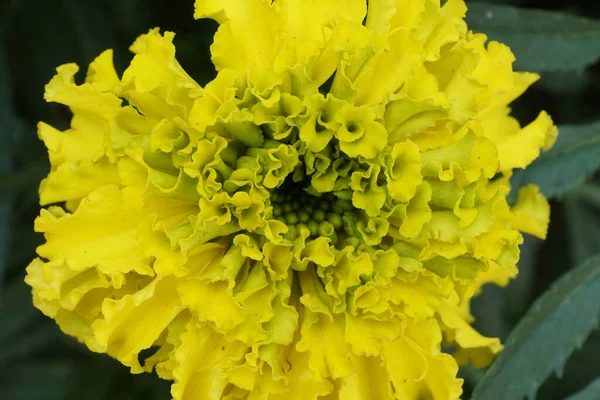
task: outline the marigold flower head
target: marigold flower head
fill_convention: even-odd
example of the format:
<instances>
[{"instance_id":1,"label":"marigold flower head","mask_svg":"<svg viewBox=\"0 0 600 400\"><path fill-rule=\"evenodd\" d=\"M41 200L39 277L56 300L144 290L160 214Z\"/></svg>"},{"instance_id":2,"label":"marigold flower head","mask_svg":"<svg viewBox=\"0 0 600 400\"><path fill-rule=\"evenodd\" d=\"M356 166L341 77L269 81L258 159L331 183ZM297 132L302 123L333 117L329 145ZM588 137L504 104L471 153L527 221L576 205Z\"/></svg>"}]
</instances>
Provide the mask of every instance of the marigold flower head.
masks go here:
<instances>
[{"instance_id":1,"label":"marigold flower head","mask_svg":"<svg viewBox=\"0 0 600 400\"><path fill-rule=\"evenodd\" d=\"M27 283L33 287L34 305L95 352L107 353L137 373L155 369L162 378L171 380L174 399L457 399L463 382L456 377L459 363L488 364L501 347L499 339L483 337L470 326L469 301L488 281L503 285L515 274L523 232L544 237L549 217L549 205L533 186L522 189L516 205L506 203L512 169L525 167L554 142L557 131L546 112L522 129L507 106L538 78L535 74L512 72L513 55L507 47L467 30L463 0L400 0L196 0L195 18L214 18L220 25L210 52L219 75L203 88L176 61L172 33L153 30L133 43L134 58L120 79L114 69L111 51L104 52L90 66L84 84L74 83L77 65L62 65L46 88L46 100L68 105L73 113L71 128L63 132L40 122L39 135L48 147L52 170L40 187L41 204L63 203L43 209L34 227L47 237L28 269ZM153 348L153 355L140 360L140 351ZM442 344L455 351L442 353Z\"/></svg>"}]
</instances>

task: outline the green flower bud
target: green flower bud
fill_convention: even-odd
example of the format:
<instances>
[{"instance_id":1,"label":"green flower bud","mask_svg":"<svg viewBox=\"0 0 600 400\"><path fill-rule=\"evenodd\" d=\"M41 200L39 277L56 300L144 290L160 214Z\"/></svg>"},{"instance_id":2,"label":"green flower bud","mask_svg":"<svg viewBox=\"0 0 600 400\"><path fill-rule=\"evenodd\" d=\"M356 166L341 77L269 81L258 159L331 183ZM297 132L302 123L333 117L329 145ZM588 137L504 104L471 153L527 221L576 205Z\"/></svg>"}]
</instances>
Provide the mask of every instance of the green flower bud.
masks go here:
<instances>
[{"instance_id":1,"label":"green flower bud","mask_svg":"<svg viewBox=\"0 0 600 400\"><path fill-rule=\"evenodd\" d=\"M302 223L307 223L311 218L310 214L308 213L306 209L302 209L297 212L298 218Z\"/></svg>"},{"instance_id":2,"label":"green flower bud","mask_svg":"<svg viewBox=\"0 0 600 400\"><path fill-rule=\"evenodd\" d=\"M331 222L327 221L322 221L319 225L319 235L328 237L332 236L335 232L335 230L334 226Z\"/></svg>"},{"instance_id":3,"label":"green flower bud","mask_svg":"<svg viewBox=\"0 0 600 400\"><path fill-rule=\"evenodd\" d=\"M305 229L309 230L310 232L310 229L307 224L303 224L301 223L296 225L296 229L298 237L300 237L302 234L302 230Z\"/></svg>"},{"instance_id":4,"label":"green flower bud","mask_svg":"<svg viewBox=\"0 0 600 400\"><path fill-rule=\"evenodd\" d=\"M283 209L282 211L282 206L279 204L273 204L272 207L273 211L273 215L276 217L278 217L282 215Z\"/></svg>"},{"instance_id":5,"label":"green flower bud","mask_svg":"<svg viewBox=\"0 0 600 400\"><path fill-rule=\"evenodd\" d=\"M343 226L343 222L342 218L339 214L335 213L328 213L327 216L327 221L328 221L333 225L336 230L341 228Z\"/></svg>"},{"instance_id":6,"label":"green flower bud","mask_svg":"<svg viewBox=\"0 0 600 400\"><path fill-rule=\"evenodd\" d=\"M286 200L282 207L283 207L283 212L287 214L293 211L293 208L291 204Z\"/></svg>"},{"instance_id":7,"label":"green flower bud","mask_svg":"<svg viewBox=\"0 0 600 400\"><path fill-rule=\"evenodd\" d=\"M291 213L287 213L285 217L286 223L289 225L296 225L299 221L297 214L294 212L289 212Z\"/></svg>"},{"instance_id":8,"label":"green flower bud","mask_svg":"<svg viewBox=\"0 0 600 400\"><path fill-rule=\"evenodd\" d=\"M318 235L319 227L319 223L314 220L310 220L307 225L310 231L311 235L312 236L316 236Z\"/></svg>"},{"instance_id":9,"label":"green flower bud","mask_svg":"<svg viewBox=\"0 0 600 400\"><path fill-rule=\"evenodd\" d=\"M313 212L312 219L317 222L320 222L324 220L326 215L324 211L320 209L318 209Z\"/></svg>"},{"instance_id":10,"label":"green flower bud","mask_svg":"<svg viewBox=\"0 0 600 400\"><path fill-rule=\"evenodd\" d=\"M281 198L281 197L280 193L275 191L270 194L270 199L272 203L276 203L280 202Z\"/></svg>"},{"instance_id":11,"label":"green flower bud","mask_svg":"<svg viewBox=\"0 0 600 400\"><path fill-rule=\"evenodd\" d=\"M344 211L350 211L354 208L351 202L351 201L338 198L335 203L335 206L338 207Z\"/></svg>"}]
</instances>

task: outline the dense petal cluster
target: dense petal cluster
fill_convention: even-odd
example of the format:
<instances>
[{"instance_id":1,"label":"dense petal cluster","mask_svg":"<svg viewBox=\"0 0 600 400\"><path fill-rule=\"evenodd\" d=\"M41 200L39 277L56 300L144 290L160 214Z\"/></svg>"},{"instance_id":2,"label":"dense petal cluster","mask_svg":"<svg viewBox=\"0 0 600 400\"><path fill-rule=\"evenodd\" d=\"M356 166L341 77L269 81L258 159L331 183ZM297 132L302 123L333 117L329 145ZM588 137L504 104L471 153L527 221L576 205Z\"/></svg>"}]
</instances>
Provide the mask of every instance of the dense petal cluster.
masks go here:
<instances>
[{"instance_id":1,"label":"dense petal cluster","mask_svg":"<svg viewBox=\"0 0 600 400\"><path fill-rule=\"evenodd\" d=\"M488 282L504 285L515 274L523 232L545 237L550 208L534 186L522 189L515 205L506 203L512 169L525 167L554 142L557 131L546 112L522 129L507 106L538 78L534 74L512 72L513 55L507 47L468 30L463 20L466 8L462 0L398 0L196 0L195 18L214 18L220 25L210 53L219 74L203 88L176 62L172 33L153 30L133 43L134 60L119 79L108 50L91 63L84 84L75 84L76 65L63 65L46 88L46 100L67 105L73 113L71 128L63 132L40 122L39 135L49 150L52 170L39 189L44 208L34 227L47 238L28 270L27 283L32 286L35 305L93 351L107 353L138 373L155 369L162 378L171 380L174 399L457 399L463 382L456 377L459 363L488 364L501 347L499 339L483 337L470 326L469 301ZM154 349L146 359L139 357L144 349Z\"/></svg>"}]
</instances>

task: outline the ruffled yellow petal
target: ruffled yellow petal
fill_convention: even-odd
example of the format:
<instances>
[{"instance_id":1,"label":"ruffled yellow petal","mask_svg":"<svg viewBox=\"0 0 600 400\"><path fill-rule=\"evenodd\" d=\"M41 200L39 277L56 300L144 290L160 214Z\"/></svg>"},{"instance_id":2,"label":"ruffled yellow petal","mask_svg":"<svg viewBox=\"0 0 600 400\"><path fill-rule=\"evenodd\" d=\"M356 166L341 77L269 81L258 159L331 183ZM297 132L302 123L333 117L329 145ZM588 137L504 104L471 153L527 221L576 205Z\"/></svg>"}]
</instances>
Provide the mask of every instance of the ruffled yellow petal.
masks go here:
<instances>
[{"instance_id":1,"label":"ruffled yellow petal","mask_svg":"<svg viewBox=\"0 0 600 400\"><path fill-rule=\"evenodd\" d=\"M223 282L216 283L204 282L198 279L193 280L188 280L179 284L177 288L180 293L182 304L189 309L198 319L200 323L211 322L218 330L230 330L244 321L245 317L245 313L243 307L226 291L227 283Z\"/></svg>"},{"instance_id":2,"label":"ruffled yellow petal","mask_svg":"<svg viewBox=\"0 0 600 400\"><path fill-rule=\"evenodd\" d=\"M297 349L302 352L307 351L310 353L309 367L323 377L330 377L334 379L348 376L353 373L353 367L350 358L352 353L349 346L344 339L344 332L341 321L338 316L333 318L307 310L304 317L304 321L301 328L302 332L302 340L298 342Z\"/></svg>"},{"instance_id":3,"label":"ruffled yellow petal","mask_svg":"<svg viewBox=\"0 0 600 400\"><path fill-rule=\"evenodd\" d=\"M539 192L539 188L534 185L529 185L520 189L518 193L518 198L516 204L511 208L512 216L511 227L520 231L531 234L540 238L545 239L547 233L550 215L550 206L544 196Z\"/></svg>"},{"instance_id":4,"label":"ruffled yellow petal","mask_svg":"<svg viewBox=\"0 0 600 400\"><path fill-rule=\"evenodd\" d=\"M113 65L113 50L106 50L90 64L86 78L86 82L91 84L104 92L115 92L120 90L120 80Z\"/></svg>"},{"instance_id":5,"label":"ruffled yellow petal","mask_svg":"<svg viewBox=\"0 0 600 400\"><path fill-rule=\"evenodd\" d=\"M81 204L74 214L67 214L60 208L43 210L41 215L36 221L36 230L44 233L47 242L38 248L38 254L42 257L56 261L65 261L72 270L81 271L94 267L108 275L121 275L132 271L144 275L154 275L150 259L144 255L139 245L136 232L144 216L140 211L125 208L123 194L114 186L106 186L90 194Z\"/></svg>"},{"instance_id":6,"label":"ruffled yellow petal","mask_svg":"<svg viewBox=\"0 0 600 400\"><path fill-rule=\"evenodd\" d=\"M421 167L421 159L418 147L408 140L407 142L397 143L393 147L390 159L387 165L388 187L391 196L396 200L402 202L408 201L414 196L418 186L422 182Z\"/></svg>"},{"instance_id":7,"label":"ruffled yellow petal","mask_svg":"<svg viewBox=\"0 0 600 400\"><path fill-rule=\"evenodd\" d=\"M260 82L267 70L275 69L278 73L295 67L297 63L306 62L328 46L328 42L332 40L331 27L338 21L349 21L359 24L365 16L366 6L365 2L354 0L341 2L340 0L312 1L285 0L274 4L263 0L241 1L236 0L222 1L199 1L195 3L195 18L211 17L221 23L211 50L213 61L218 70L229 68L239 71L247 71L255 77L258 91L269 86L264 82ZM328 61L326 56L314 61L314 72L308 71L308 78L323 83L334 71L335 65Z\"/></svg>"},{"instance_id":8,"label":"ruffled yellow petal","mask_svg":"<svg viewBox=\"0 0 600 400\"><path fill-rule=\"evenodd\" d=\"M72 111L79 116L88 120L95 118L107 118L113 115L119 108L121 104L121 99L111 93L105 93L101 92L102 84L99 88L95 83L86 83L80 86L76 86L74 82L74 77L80 68L74 64L65 64L57 69L57 75L46 85L44 98L48 101L53 102L57 102L69 106Z\"/></svg>"},{"instance_id":9,"label":"ruffled yellow petal","mask_svg":"<svg viewBox=\"0 0 600 400\"><path fill-rule=\"evenodd\" d=\"M203 18L208 17L216 19L221 25L215 37L215 41L211 49L212 59L217 69L230 68L240 71L247 69L262 71L274 62L275 54L275 42L271 38L276 37L277 29L282 25L278 18L274 7L269 2L261 0L242 1L238 0L222 1L206 1L198 0L195 4L195 18ZM255 48L260 50L254 52Z\"/></svg>"},{"instance_id":10,"label":"ruffled yellow petal","mask_svg":"<svg viewBox=\"0 0 600 400\"><path fill-rule=\"evenodd\" d=\"M373 158L387 145L387 134L384 127L381 123L374 121L376 115L367 107L363 106L358 108L350 107L346 107L340 110L336 115L336 120L340 123L340 127L334 136L340 141L340 149L350 157L356 157L361 156L368 159Z\"/></svg>"},{"instance_id":11,"label":"ruffled yellow petal","mask_svg":"<svg viewBox=\"0 0 600 400\"><path fill-rule=\"evenodd\" d=\"M162 37L156 28L147 34L139 37L130 48L136 55L123 75L122 83L125 96L131 99L132 103L145 104L158 111L159 108L172 110L177 115L187 116L192 106L193 101L190 97L190 92L200 88L183 69L175 59L175 48L173 44L174 34L168 31ZM161 110L156 114L160 115L166 112ZM159 103L164 102L164 106L160 107Z\"/></svg>"},{"instance_id":12,"label":"ruffled yellow petal","mask_svg":"<svg viewBox=\"0 0 600 400\"><path fill-rule=\"evenodd\" d=\"M558 133L556 127L547 113L543 112L533 122L521 129L517 121L507 115L508 109L501 109L500 111L487 117L482 123L486 133L494 142L498 150L498 157L500 164L500 169L504 171L516 168L525 168L539 156L541 149L546 150L550 148L554 143Z\"/></svg>"},{"instance_id":13,"label":"ruffled yellow petal","mask_svg":"<svg viewBox=\"0 0 600 400\"><path fill-rule=\"evenodd\" d=\"M218 399L222 396L227 382L222 375L227 369L231 369L236 359L243 357L243 347L238 343L229 341L215 332L209 327L198 322L192 318L190 318L185 331L181 336L181 343L174 352L174 363L173 374L175 381L171 391L174 398L185 400Z\"/></svg>"},{"instance_id":14,"label":"ruffled yellow petal","mask_svg":"<svg viewBox=\"0 0 600 400\"><path fill-rule=\"evenodd\" d=\"M98 320L91 326L100 345L106 352L131 368L133 373L143 372L138 360L138 355L141 350L151 347L163 331L177 315L182 308L179 296L175 288L175 282L169 278L164 280L156 280L135 294L126 296L118 300L106 299L102 304L102 319Z\"/></svg>"},{"instance_id":15,"label":"ruffled yellow petal","mask_svg":"<svg viewBox=\"0 0 600 400\"><path fill-rule=\"evenodd\" d=\"M488 338L483 336L470 326L470 321L462 316L457 308L446 304L441 304L437 309L442 323L446 326L449 331L450 339L458 344L459 348L458 352L454 355L458 362L463 364L470 360L472 361L474 366L478 368L488 366L499 351L503 350L499 338Z\"/></svg>"},{"instance_id":16,"label":"ruffled yellow petal","mask_svg":"<svg viewBox=\"0 0 600 400\"><path fill-rule=\"evenodd\" d=\"M434 399L458 399L462 392L462 380L455 378L458 367L452 357L440 352L441 332L436 321L430 320L407 326L405 335L397 341L386 343L384 347L383 355L389 376L393 385L396 398L415 400L426 397Z\"/></svg>"}]
</instances>

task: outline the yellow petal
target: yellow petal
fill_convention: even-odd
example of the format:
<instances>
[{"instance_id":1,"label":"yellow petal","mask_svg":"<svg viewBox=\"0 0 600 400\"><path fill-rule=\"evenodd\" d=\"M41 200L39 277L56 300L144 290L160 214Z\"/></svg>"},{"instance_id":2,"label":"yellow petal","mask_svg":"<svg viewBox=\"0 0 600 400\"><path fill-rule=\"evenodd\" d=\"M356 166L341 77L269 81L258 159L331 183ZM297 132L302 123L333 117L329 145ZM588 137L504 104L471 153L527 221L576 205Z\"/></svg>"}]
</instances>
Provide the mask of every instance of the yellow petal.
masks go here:
<instances>
[{"instance_id":1,"label":"yellow petal","mask_svg":"<svg viewBox=\"0 0 600 400\"><path fill-rule=\"evenodd\" d=\"M201 324L191 318L187 324L186 331L181 337L181 345L175 350L175 363L173 374L175 381L171 390L172 397L177 400L213 400L222 398L223 393L227 384L227 378L223 375L223 371L232 367L236 359L240 358L246 349L243 345L226 339L206 325Z\"/></svg>"},{"instance_id":2,"label":"yellow petal","mask_svg":"<svg viewBox=\"0 0 600 400\"><path fill-rule=\"evenodd\" d=\"M388 177L388 191L393 198L401 202L407 202L414 196L418 186L422 183L421 166L421 160L418 147L410 141L401 143L397 143L393 146L391 157L388 163L386 173Z\"/></svg>"},{"instance_id":3,"label":"yellow petal","mask_svg":"<svg viewBox=\"0 0 600 400\"><path fill-rule=\"evenodd\" d=\"M543 112L533 122L521 129L516 121L504 113L508 110L501 110L497 113L492 114L482 121L487 136L489 134L497 147L501 170L507 170L515 168L525 168L535 160L540 155L540 149L548 150L554 143L558 133L556 127L547 113Z\"/></svg>"},{"instance_id":4,"label":"yellow petal","mask_svg":"<svg viewBox=\"0 0 600 400\"><path fill-rule=\"evenodd\" d=\"M141 350L151 347L160 335L182 308L178 294L175 288L175 283L173 279L155 280L155 281L135 294L127 296L119 300L106 299L102 305L102 311L103 319L97 320L92 326L99 343L107 353L118 359L124 364L131 367L133 373L143 372L138 360L138 355Z\"/></svg>"},{"instance_id":5,"label":"yellow petal","mask_svg":"<svg viewBox=\"0 0 600 400\"><path fill-rule=\"evenodd\" d=\"M550 206L544 196L539 192L539 188L534 185L528 185L519 189L517 203L511 209L512 216L511 227L522 232L528 233L540 238L545 239L547 233L550 215Z\"/></svg>"},{"instance_id":6,"label":"yellow petal","mask_svg":"<svg viewBox=\"0 0 600 400\"><path fill-rule=\"evenodd\" d=\"M111 93L102 93L99 87L89 83L78 86L75 84L74 77L80 68L74 64L66 64L57 68L57 75L46 85L44 98L50 102L57 102L69 106L75 114L79 114L88 118L109 118L117 111L122 101L115 95Z\"/></svg>"},{"instance_id":7,"label":"yellow petal","mask_svg":"<svg viewBox=\"0 0 600 400\"><path fill-rule=\"evenodd\" d=\"M362 317L358 317L347 315L346 320L345 339L352 347L354 354L371 357L374 356L379 356L382 349L384 347L383 342L397 340L402 336L404 324L400 319L392 318L385 320L377 320L376 318ZM364 359L362 357L357 359Z\"/></svg>"},{"instance_id":8,"label":"yellow petal","mask_svg":"<svg viewBox=\"0 0 600 400\"><path fill-rule=\"evenodd\" d=\"M66 214L62 211L56 211L57 215L43 209L36 223L36 230L44 233L47 242L38 248L38 255L59 262L63 259L73 270L83 270L94 266L107 275L121 274L133 271L143 275L154 275L150 259L143 254L137 238L137 229L144 217L138 210L130 210L125 207L123 195L115 186L105 186L88 195L74 214Z\"/></svg>"},{"instance_id":9,"label":"yellow petal","mask_svg":"<svg viewBox=\"0 0 600 400\"><path fill-rule=\"evenodd\" d=\"M331 377L335 379L348 376L353 373L353 366L350 360L352 353L349 346L345 341L344 336L343 319L339 315L333 318L307 310L302 325L302 339L298 342L297 347L298 351L305 352L310 352L310 359L309 364L310 368L320 376L324 378Z\"/></svg>"},{"instance_id":10,"label":"yellow petal","mask_svg":"<svg viewBox=\"0 0 600 400\"><path fill-rule=\"evenodd\" d=\"M97 162L83 162L79 165L67 164L62 164L49 174L47 178L43 180L40 186L40 204L43 205L65 201L80 200L97 189L107 185L114 185L120 183L120 179L116 165L109 163L107 159L103 158Z\"/></svg>"},{"instance_id":11,"label":"yellow petal","mask_svg":"<svg viewBox=\"0 0 600 400\"><path fill-rule=\"evenodd\" d=\"M223 332L232 329L244 321L245 316L245 312L243 308L226 290L227 286L227 282L206 282L199 279L188 279L177 284L178 293L181 298L181 303L190 310L196 319L201 322L212 322L217 329Z\"/></svg>"},{"instance_id":12,"label":"yellow petal","mask_svg":"<svg viewBox=\"0 0 600 400\"><path fill-rule=\"evenodd\" d=\"M388 382L387 374L385 370L381 359L377 357L356 357L354 365L356 373L348 377L342 378L339 393L339 400L393 400L395 398Z\"/></svg>"},{"instance_id":13,"label":"yellow petal","mask_svg":"<svg viewBox=\"0 0 600 400\"><path fill-rule=\"evenodd\" d=\"M172 42L175 35L171 32L165 32L164 36L159 34L159 29L153 29L148 34L140 36L131 47L131 51L137 54L123 75L122 83L126 91L133 87L141 95L150 92L155 92L160 99L171 105L186 108L185 114L191 110L193 103L189 91L199 89L199 85L184 71L175 58L175 48ZM164 94L159 92L164 90Z\"/></svg>"},{"instance_id":14,"label":"yellow petal","mask_svg":"<svg viewBox=\"0 0 600 400\"><path fill-rule=\"evenodd\" d=\"M396 342L385 342L383 353L388 374L393 383L397 399L416 400L427 397L437 400L448 399L458 399L462 392L462 380L456 378L458 367L452 357L441 352L440 346L441 340L441 332L437 323L433 320L429 320L419 323L408 324L406 334ZM397 356L402 353L402 357Z\"/></svg>"},{"instance_id":15,"label":"yellow petal","mask_svg":"<svg viewBox=\"0 0 600 400\"><path fill-rule=\"evenodd\" d=\"M90 64L86 78L86 83L89 83L103 91L113 92L117 93L119 89L120 81L113 64L113 50L106 50Z\"/></svg>"}]
</instances>

